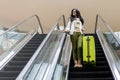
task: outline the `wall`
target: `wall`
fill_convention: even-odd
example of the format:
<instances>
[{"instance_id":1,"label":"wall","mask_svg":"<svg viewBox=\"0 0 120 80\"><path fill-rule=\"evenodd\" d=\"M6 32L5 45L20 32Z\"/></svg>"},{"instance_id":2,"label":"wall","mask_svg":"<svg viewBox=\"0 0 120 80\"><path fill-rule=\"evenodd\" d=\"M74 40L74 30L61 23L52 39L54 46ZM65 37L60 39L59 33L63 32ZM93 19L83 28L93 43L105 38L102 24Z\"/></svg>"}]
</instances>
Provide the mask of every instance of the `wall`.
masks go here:
<instances>
[{"instance_id":1,"label":"wall","mask_svg":"<svg viewBox=\"0 0 120 80\"><path fill-rule=\"evenodd\" d=\"M80 10L83 17L85 21L84 27L86 28L85 32L89 33L94 31L94 27L96 14L101 14L101 15L112 27L112 29L117 30L119 30L120 24L120 5L119 7L120 0L0 0L0 24L5 25L3 26L9 27L14 25L24 19L34 14L37 14L40 18L42 25L44 29L45 33L48 33L52 27L55 23L58 18L63 14L67 17L66 18L67 20L70 14L71 9L76 8L78 8Z\"/></svg>"}]
</instances>

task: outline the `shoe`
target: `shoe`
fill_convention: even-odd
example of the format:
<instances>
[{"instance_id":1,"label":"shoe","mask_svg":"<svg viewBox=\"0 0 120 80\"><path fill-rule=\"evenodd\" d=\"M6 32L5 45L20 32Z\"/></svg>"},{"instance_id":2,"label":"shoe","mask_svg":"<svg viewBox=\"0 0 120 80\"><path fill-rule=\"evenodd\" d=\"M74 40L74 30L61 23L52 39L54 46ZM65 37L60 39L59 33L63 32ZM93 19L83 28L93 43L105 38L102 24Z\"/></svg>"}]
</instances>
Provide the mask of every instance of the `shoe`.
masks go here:
<instances>
[{"instance_id":1,"label":"shoe","mask_svg":"<svg viewBox=\"0 0 120 80\"><path fill-rule=\"evenodd\" d=\"M78 65L74 65L74 69L76 67L78 67Z\"/></svg>"},{"instance_id":2,"label":"shoe","mask_svg":"<svg viewBox=\"0 0 120 80\"><path fill-rule=\"evenodd\" d=\"M78 66L79 68L84 66L81 64L81 59L79 59L78 62L77 68Z\"/></svg>"},{"instance_id":3,"label":"shoe","mask_svg":"<svg viewBox=\"0 0 120 80\"><path fill-rule=\"evenodd\" d=\"M82 64L78 64L77 67L79 67L79 68L84 66Z\"/></svg>"},{"instance_id":4,"label":"shoe","mask_svg":"<svg viewBox=\"0 0 120 80\"><path fill-rule=\"evenodd\" d=\"M77 67L78 63L77 65L77 60L74 60L74 67Z\"/></svg>"}]
</instances>

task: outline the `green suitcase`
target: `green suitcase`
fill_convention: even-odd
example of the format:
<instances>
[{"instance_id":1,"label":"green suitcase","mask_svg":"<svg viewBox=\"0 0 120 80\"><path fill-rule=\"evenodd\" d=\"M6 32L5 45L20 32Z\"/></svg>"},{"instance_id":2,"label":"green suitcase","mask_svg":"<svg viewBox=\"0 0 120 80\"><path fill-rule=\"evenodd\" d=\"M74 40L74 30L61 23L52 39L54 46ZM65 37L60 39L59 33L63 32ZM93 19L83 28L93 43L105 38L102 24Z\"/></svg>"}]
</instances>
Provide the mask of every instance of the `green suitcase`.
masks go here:
<instances>
[{"instance_id":1,"label":"green suitcase","mask_svg":"<svg viewBox=\"0 0 120 80\"><path fill-rule=\"evenodd\" d=\"M95 44L94 37L92 36L83 36L83 64L86 65L90 65L95 66L96 64L96 59L95 48Z\"/></svg>"}]
</instances>

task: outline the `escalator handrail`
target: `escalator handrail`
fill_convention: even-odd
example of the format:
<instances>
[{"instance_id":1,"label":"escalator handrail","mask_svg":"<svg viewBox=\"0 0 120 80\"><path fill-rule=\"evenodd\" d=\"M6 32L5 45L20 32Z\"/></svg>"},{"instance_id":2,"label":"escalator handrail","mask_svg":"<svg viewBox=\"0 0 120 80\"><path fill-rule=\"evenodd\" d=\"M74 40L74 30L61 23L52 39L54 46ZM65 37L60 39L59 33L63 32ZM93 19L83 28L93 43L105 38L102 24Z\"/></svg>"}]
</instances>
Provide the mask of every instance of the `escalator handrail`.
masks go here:
<instances>
[{"instance_id":1,"label":"escalator handrail","mask_svg":"<svg viewBox=\"0 0 120 80\"><path fill-rule=\"evenodd\" d=\"M112 34L118 43L120 44L120 39L116 37L110 26L108 24L101 16L97 14L96 17L95 30L95 34L97 29L98 18L102 21L105 26Z\"/></svg>"},{"instance_id":2,"label":"escalator handrail","mask_svg":"<svg viewBox=\"0 0 120 80\"><path fill-rule=\"evenodd\" d=\"M17 44L17 47L15 43L15 46L12 46L15 48L10 48L13 50L8 50L5 52L3 53L5 54L9 53L9 55L5 56L7 57L1 60L3 61L0 61L0 70L4 67L11 58L15 55L17 51L23 47L23 45L31 38L29 37L33 37L33 35L37 33L36 32L33 34L31 35L32 34L28 34L24 39L22 42ZM33 15L29 17L20 22L14 26L11 27L7 30L0 34L0 36L2 36L10 31L14 30L16 28L20 25L21 25L30 19L34 17L37 19L41 29L41 30L43 34L42 28L39 17L37 15ZM20 48L17 48L18 46ZM25 43L23 44L21 43L23 43ZM17 50L15 49L19 49ZM4 56L3 54L2 56Z\"/></svg>"},{"instance_id":3,"label":"escalator handrail","mask_svg":"<svg viewBox=\"0 0 120 80\"><path fill-rule=\"evenodd\" d=\"M116 38L116 40L119 44L120 45L119 39L115 36L112 30L106 21L104 21L104 19L99 15L97 15L96 18L95 29L95 33L97 33L99 39L102 47L103 47L103 51L105 52L105 55L109 64L111 70L114 78L115 80L119 80L120 78L120 72L119 72L116 64L116 60L112 58L115 57L111 54L112 52L110 49L108 44L106 44L107 42L101 34L99 34L97 28L98 18L102 21L106 28L110 31L114 38L115 40ZM101 36L102 36L102 37L101 38Z\"/></svg>"},{"instance_id":4,"label":"escalator handrail","mask_svg":"<svg viewBox=\"0 0 120 80\"><path fill-rule=\"evenodd\" d=\"M43 80L52 80L53 74L54 76L54 71L55 71L58 60L60 53L61 52L64 41L66 34L64 33L61 40L55 55L54 54L54 58L52 62L50 67L48 67L43 78Z\"/></svg>"},{"instance_id":5,"label":"escalator handrail","mask_svg":"<svg viewBox=\"0 0 120 80\"><path fill-rule=\"evenodd\" d=\"M35 60L37 56L41 50L44 45L47 41L52 33L56 27L56 26L61 19L62 17L63 19L64 26L66 26L65 20L65 16L63 15L61 16L60 17L56 22L55 24L45 38L42 42L41 44L35 52L34 54L24 68L20 73L16 79L17 80L23 80L27 72Z\"/></svg>"},{"instance_id":6,"label":"escalator handrail","mask_svg":"<svg viewBox=\"0 0 120 80\"><path fill-rule=\"evenodd\" d=\"M54 59L54 63L52 63L52 66L54 66L54 70L53 68L51 72L50 70L50 73L45 74L44 77L45 80L47 79L51 79L52 77L53 71L54 73L56 63L55 62L56 61L59 59L57 58ZM65 16L63 14L57 21L53 28L52 29L50 33L51 34L54 30L56 27L58 23L61 19L62 17L63 19L64 27L65 29L66 24L65 20ZM62 36L62 41L60 42L60 46L58 47L62 47L62 45L64 40L63 40L65 37L65 33L63 37ZM60 52L58 48L57 52L59 53ZM59 54L55 55L58 56L58 55ZM48 68L48 70L49 70L49 69Z\"/></svg>"},{"instance_id":7,"label":"escalator handrail","mask_svg":"<svg viewBox=\"0 0 120 80\"><path fill-rule=\"evenodd\" d=\"M39 18L38 15L34 14L36 15L33 15L27 18L15 25L11 27L7 30L5 31L1 34L0 35L1 36L12 30L13 30L19 26L20 25L24 23L30 19L34 17L36 17L37 21L38 19L39 26L43 34L43 29Z\"/></svg>"},{"instance_id":8,"label":"escalator handrail","mask_svg":"<svg viewBox=\"0 0 120 80\"><path fill-rule=\"evenodd\" d=\"M66 26L65 17L63 14L56 22L52 29L51 30L48 35L49 35L53 32L56 27L56 26L61 19L62 17L63 19L64 26Z\"/></svg>"}]
</instances>

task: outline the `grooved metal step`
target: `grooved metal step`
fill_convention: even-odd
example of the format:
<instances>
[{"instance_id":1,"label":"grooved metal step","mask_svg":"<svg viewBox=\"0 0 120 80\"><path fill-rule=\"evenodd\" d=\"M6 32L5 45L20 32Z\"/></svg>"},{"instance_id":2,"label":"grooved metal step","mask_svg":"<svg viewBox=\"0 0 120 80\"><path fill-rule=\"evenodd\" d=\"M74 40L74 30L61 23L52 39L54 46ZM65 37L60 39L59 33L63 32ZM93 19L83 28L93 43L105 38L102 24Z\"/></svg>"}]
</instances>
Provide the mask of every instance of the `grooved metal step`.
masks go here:
<instances>
[{"instance_id":1,"label":"grooved metal step","mask_svg":"<svg viewBox=\"0 0 120 80\"><path fill-rule=\"evenodd\" d=\"M36 34L22 49L11 59L8 63L0 72L0 80L15 80L16 78L19 74L30 59L39 46L43 40L45 38L46 34Z\"/></svg>"},{"instance_id":2,"label":"grooved metal step","mask_svg":"<svg viewBox=\"0 0 120 80\"><path fill-rule=\"evenodd\" d=\"M71 58L69 70L68 80L114 80L112 74L111 70L110 69L107 61L102 48L99 40L97 36L98 35L92 34L88 34L86 35L90 35L94 36L95 40L96 55L96 66L94 67L89 67L85 66L87 67L78 68L74 68L74 63L72 57L71 55Z\"/></svg>"}]
</instances>

